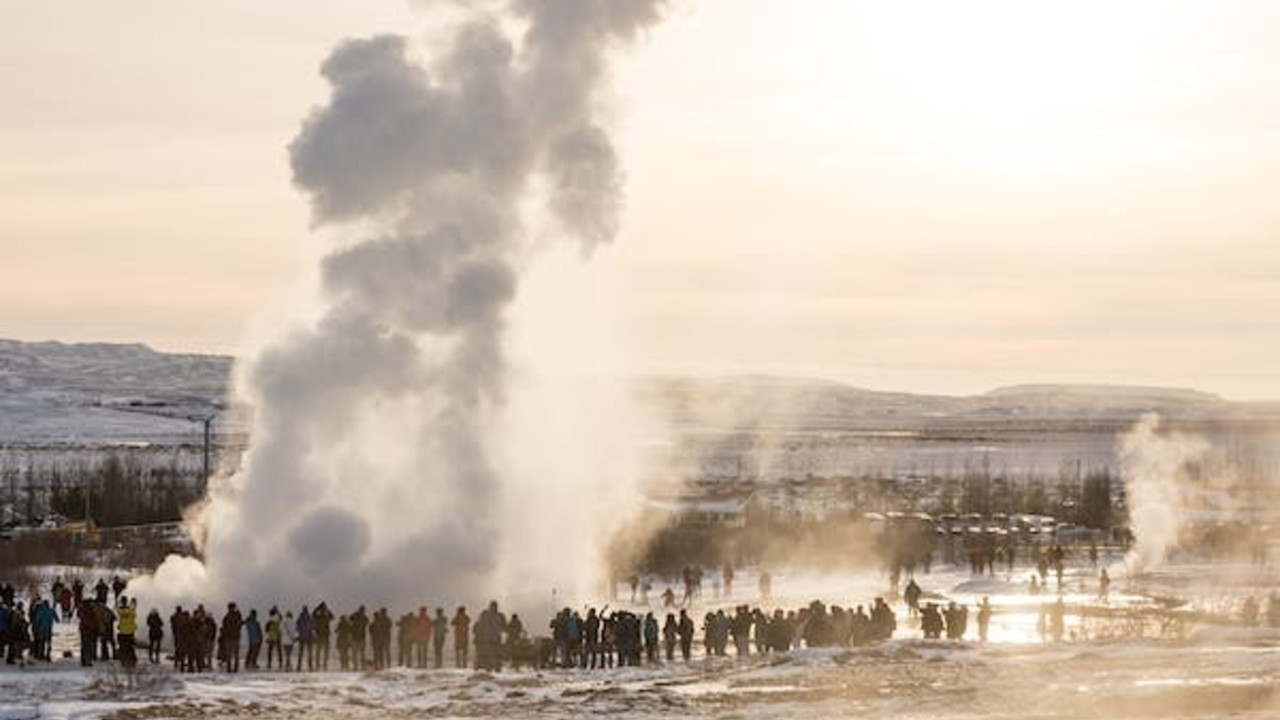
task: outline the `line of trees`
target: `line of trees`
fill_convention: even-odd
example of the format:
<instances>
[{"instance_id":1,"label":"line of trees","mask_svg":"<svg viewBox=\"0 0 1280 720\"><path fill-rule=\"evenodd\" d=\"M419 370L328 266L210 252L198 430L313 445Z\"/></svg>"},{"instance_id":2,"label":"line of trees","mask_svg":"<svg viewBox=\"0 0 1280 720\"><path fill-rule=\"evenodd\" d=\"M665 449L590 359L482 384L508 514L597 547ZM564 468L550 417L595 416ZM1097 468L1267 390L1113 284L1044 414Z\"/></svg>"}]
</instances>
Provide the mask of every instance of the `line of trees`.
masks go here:
<instances>
[{"instance_id":1,"label":"line of trees","mask_svg":"<svg viewBox=\"0 0 1280 720\"><path fill-rule=\"evenodd\" d=\"M9 524L33 524L54 515L73 521L90 519L100 528L177 521L181 519L184 508L197 501L203 485L199 469L187 467L175 456L163 463L143 453L113 452L100 457L5 468L0 492L6 512L3 520Z\"/></svg>"}]
</instances>

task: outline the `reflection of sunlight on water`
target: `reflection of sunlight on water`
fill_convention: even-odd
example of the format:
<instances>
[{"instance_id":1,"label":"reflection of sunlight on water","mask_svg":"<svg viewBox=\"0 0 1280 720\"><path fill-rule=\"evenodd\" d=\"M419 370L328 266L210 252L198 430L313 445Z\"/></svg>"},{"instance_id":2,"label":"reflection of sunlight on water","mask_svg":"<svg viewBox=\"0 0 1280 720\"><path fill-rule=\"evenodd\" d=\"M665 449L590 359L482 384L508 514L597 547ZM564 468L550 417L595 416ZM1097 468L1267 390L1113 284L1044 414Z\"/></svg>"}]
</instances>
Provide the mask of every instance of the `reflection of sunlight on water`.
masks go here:
<instances>
[{"instance_id":1,"label":"reflection of sunlight on water","mask_svg":"<svg viewBox=\"0 0 1280 720\"><path fill-rule=\"evenodd\" d=\"M989 643L1022 644L1040 642L1041 638L1037 630L1037 623L1038 613L1034 612L998 612L993 614L989 630Z\"/></svg>"},{"instance_id":2,"label":"reflection of sunlight on water","mask_svg":"<svg viewBox=\"0 0 1280 720\"><path fill-rule=\"evenodd\" d=\"M965 640L976 641L978 637L976 614L982 598L987 596L993 610L988 632L988 641L993 644L1020 644L1041 643L1047 641L1047 631L1042 631L1041 614L1047 613L1060 597L1066 607L1064 618L1064 641L1079 638L1085 630L1079 609L1083 606L1100 606L1104 605L1095 595L1084 593L1044 594L1040 595L1014 594L954 593L950 597L969 607L969 619ZM1134 608L1151 604L1150 600L1141 596L1113 594L1105 605L1114 608ZM918 623L912 621L911 630L918 630Z\"/></svg>"}]
</instances>

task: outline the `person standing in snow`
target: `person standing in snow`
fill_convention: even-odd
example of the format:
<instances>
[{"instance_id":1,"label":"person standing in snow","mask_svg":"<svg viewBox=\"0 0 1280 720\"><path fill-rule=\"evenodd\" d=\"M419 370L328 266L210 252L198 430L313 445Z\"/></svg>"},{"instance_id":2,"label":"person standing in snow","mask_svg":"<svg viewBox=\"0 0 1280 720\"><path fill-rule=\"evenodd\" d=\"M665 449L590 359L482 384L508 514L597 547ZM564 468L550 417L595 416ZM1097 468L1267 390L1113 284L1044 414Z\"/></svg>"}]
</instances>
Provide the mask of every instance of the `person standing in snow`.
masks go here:
<instances>
[{"instance_id":1,"label":"person standing in snow","mask_svg":"<svg viewBox=\"0 0 1280 720\"><path fill-rule=\"evenodd\" d=\"M416 641L415 617L413 613L404 613L395 623L397 634L397 665L401 667L413 667L413 652Z\"/></svg>"},{"instance_id":2,"label":"person standing in snow","mask_svg":"<svg viewBox=\"0 0 1280 720\"><path fill-rule=\"evenodd\" d=\"M336 625L335 636L335 643L339 661L340 669L344 671L351 669L350 655L351 641L351 637L350 624L347 616L344 615L339 617Z\"/></svg>"},{"instance_id":3,"label":"person standing in snow","mask_svg":"<svg viewBox=\"0 0 1280 720\"><path fill-rule=\"evenodd\" d=\"M81 665L85 667L91 666L96 658L96 651L100 629L98 615L93 608L93 600L83 599L79 607L79 630L81 645L80 653Z\"/></svg>"},{"instance_id":4,"label":"person standing in snow","mask_svg":"<svg viewBox=\"0 0 1280 720\"><path fill-rule=\"evenodd\" d=\"M286 612L281 624L281 638L284 661L281 669L287 672L292 670L292 655L294 646L297 641L298 633L297 622L291 610Z\"/></svg>"},{"instance_id":5,"label":"person standing in snow","mask_svg":"<svg viewBox=\"0 0 1280 720\"><path fill-rule=\"evenodd\" d=\"M181 606L177 606L170 618L170 626L174 644L174 659L175 671L180 672L193 670L193 642L191 638L191 620L189 615Z\"/></svg>"},{"instance_id":6,"label":"person standing in snow","mask_svg":"<svg viewBox=\"0 0 1280 720\"><path fill-rule=\"evenodd\" d=\"M258 670L258 659L264 638L264 633L255 609L251 609L244 623L244 627L247 643L247 649L244 666L246 670Z\"/></svg>"},{"instance_id":7,"label":"person standing in snow","mask_svg":"<svg viewBox=\"0 0 1280 720\"><path fill-rule=\"evenodd\" d=\"M503 633L507 625L507 621L504 615L500 612L496 601L491 601L486 610L482 612L475 626L477 669L497 671L501 669L501 656ZM579 633L579 644L581 638Z\"/></svg>"},{"instance_id":8,"label":"person standing in snow","mask_svg":"<svg viewBox=\"0 0 1280 720\"><path fill-rule=\"evenodd\" d=\"M116 646L115 629L116 615L103 599L95 602L94 609L99 617L99 637L100 645L98 653L102 660L110 660L114 658L117 650Z\"/></svg>"},{"instance_id":9,"label":"person standing in snow","mask_svg":"<svg viewBox=\"0 0 1280 720\"><path fill-rule=\"evenodd\" d=\"M459 606L451 622L454 633L455 659L455 665L459 668L466 668L468 664L468 649L471 621L467 614L464 606Z\"/></svg>"},{"instance_id":10,"label":"person standing in snow","mask_svg":"<svg viewBox=\"0 0 1280 720\"><path fill-rule=\"evenodd\" d=\"M301 609L296 621L298 650L296 670L301 672L305 659L308 671L314 671L314 622L308 607L304 605Z\"/></svg>"},{"instance_id":11,"label":"person standing in snow","mask_svg":"<svg viewBox=\"0 0 1280 720\"><path fill-rule=\"evenodd\" d=\"M11 665L15 664L26 665L24 656L25 650L30 644L29 622L21 603L15 603L9 613L6 631L8 651L7 652L6 663Z\"/></svg>"},{"instance_id":12,"label":"person standing in snow","mask_svg":"<svg viewBox=\"0 0 1280 720\"><path fill-rule=\"evenodd\" d=\"M679 639L682 656L685 662L689 661L691 657L691 648L695 630L695 626L693 621L688 615L686 610L682 608L680 613L678 629L679 633Z\"/></svg>"},{"instance_id":13,"label":"person standing in snow","mask_svg":"<svg viewBox=\"0 0 1280 720\"><path fill-rule=\"evenodd\" d=\"M392 623L387 612L386 608L381 608L374 614L369 626L369 632L374 654L374 670L381 670L390 667L390 646Z\"/></svg>"},{"instance_id":14,"label":"person standing in snow","mask_svg":"<svg viewBox=\"0 0 1280 720\"><path fill-rule=\"evenodd\" d=\"M151 664L159 664L161 657L161 648L164 632L164 622L158 610L154 608L149 613L146 620L148 628L148 656Z\"/></svg>"},{"instance_id":15,"label":"person standing in snow","mask_svg":"<svg viewBox=\"0 0 1280 720\"><path fill-rule=\"evenodd\" d=\"M135 668L137 664L135 641L137 626L137 614L136 601L132 605L123 594L117 594L119 606L117 612L118 623L117 630L117 654L122 667L128 670Z\"/></svg>"},{"instance_id":16,"label":"person standing in snow","mask_svg":"<svg viewBox=\"0 0 1280 720\"><path fill-rule=\"evenodd\" d=\"M431 642L433 635L433 623L429 612L426 606L421 606L413 620L411 632L415 658L415 666L420 669L428 667Z\"/></svg>"},{"instance_id":17,"label":"person standing in snow","mask_svg":"<svg viewBox=\"0 0 1280 720\"><path fill-rule=\"evenodd\" d=\"M674 661L674 653L679 633L679 626L673 613L667 613L665 621L662 631L666 660L669 663Z\"/></svg>"},{"instance_id":18,"label":"person standing in snow","mask_svg":"<svg viewBox=\"0 0 1280 720\"><path fill-rule=\"evenodd\" d=\"M369 621L366 615L365 607L361 604L356 612L350 615L348 619L351 660L352 669L358 671L363 670L365 666L366 633Z\"/></svg>"},{"instance_id":19,"label":"person standing in snow","mask_svg":"<svg viewBox=\"0 0 1280 720\"><path fill-rule=\"evenodd\" d=\"M56 616L56 612L48 601L41 599L36 603L32 613L32 626L35 646L34 647L35 658L48 662L52 660L51 653L52 634Z\"/></svg>"},{"instance_id":20,"label":"person standing in snow","mask_svg":"<svg viewBox=\"0 0 1280 720\"><path fill-rule=\"evenodd\" d=\"M312 619L314 627L314 637L316 664L318 669L327 671L329 659L329 646L333 616L326 603L322 601L314 610L312 614Z\"/></svg>"},{"instance_id":21,"label":"person standing in snow","mask_svg":"<svg viewBox=\"0 0 1280 720\"><path fill-rule=\"evenodd\" d=\"M227 607L227 611L222 621L221 630L221 654L224 660L227 671L231 673L239 672L240 662L240 641L242 628L244 623L240 612L234 602L230 602Z\"/></svg>"},{"instance_id":22,"label":"person standing in snow","mask_svg":"<svg viewBox=\"0 0 1280 720\"><path fill-rule=\"evenodd\" d=\"M643 624L643 642L645 650L646 663L651 665L658 663L658 649L659 627L658 623L652 612L648 612L645 616Z\"/></svg>"},{"instance_id":23,"label":"person standing in snow","mask_svg":"<svg viewBox=\"0 0 1280 720\"><path fill-rule=\"evenodd\" d=\"M443 650L448 630L448 621L444 614L443 608L438 607L432 625L433 658L435 669L441 669L443 662Z\"/></svg>"},{"instance_id":24,"label":"person standing in snow","mask_svg":"<svg viewBox=\"0 0 1280 720\"><path fill-rule=\"evenodd\" d=\"M913 578L909 580L907 585L903 592L903 597L907 605L909 618L918 617L920 613L919 601L923 591Z\"/></svg>"},{"instance_id":25,"label":"person standing in snow","mask_svg":"<svg viewBox=\"0 0 1280 720\"><path fill-rule=\"evenodd\" d=\"M283 652L283 619L277 608L273 606L269 611L266 629L267 655L267 669L271 670L273 658L276 658L277 666L283 668L284 657Z\"/></svg>"},{"instance_id":26,"label":"person standing in snow","mask_svg":"<svg viewBox=\"0 0 1280 720\"><path fill-rule=\"evenodd\" d=\"M988 597L984 596L979 606L977 617L979 640L982 643L986 643L988 639L988 633L989 625L992 614L992 610Z\"/></svg>"}]
</instances>

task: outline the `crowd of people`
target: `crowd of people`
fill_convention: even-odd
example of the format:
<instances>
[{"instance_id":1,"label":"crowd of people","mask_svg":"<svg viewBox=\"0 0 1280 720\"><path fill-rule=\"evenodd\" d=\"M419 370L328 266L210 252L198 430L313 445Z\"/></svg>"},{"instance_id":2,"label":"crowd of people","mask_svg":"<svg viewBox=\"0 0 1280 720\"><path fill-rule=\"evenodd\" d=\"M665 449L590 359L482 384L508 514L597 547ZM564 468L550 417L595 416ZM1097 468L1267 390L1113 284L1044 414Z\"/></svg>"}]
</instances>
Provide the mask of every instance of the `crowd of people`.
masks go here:
<instances>
[{"instance_id":1,"label":"crowd of people","mask_svg":"<svg viewBox=\"0 0 1280 720\"><path fill-rule=\"evenodd\" d=\"M151 664L163 663L165 640L169 639L169 660L177 672L268 670L287 672L338 670L379 670L391 667L438 668L445 666L445 650L451 637L453 666L495 670L508 666L606 668L691 660L698 634L707 656L785 651L802 646L858 645L890 637L897 623L892 610L881 597L866 612L862 606L849 610L817 602L791 611L778 609L770 613L746 605L707 612L698 626L686 607L666 614L661 624L653 612L641 614L624 609L561 610L551 618L545 635L531 636L518 614L505 615L494 601L473 619L462 605L449 616L443 608L422 607L393 619L386 607L369 612L363 605L346 614L335 614L325 602L296 609L271 606L262 617L256 608L244 612L234 601L218 614L200 604L190 608L176 606L166 619L156 607L139 619L137 599L125 596L126 583L117 577L109 583L102 579L88 591L79 580L53 583L49 593L56 603L33 593L30 609L24 608L12 586L0 587L0 651L13 663L31 660L52 661L51 644L55 622L74 623L79 637L79 661L85 668L102 661L118 661L125 669L136 666L142 645Z\"/></svg>"},{"instance_id":2,"label":"crowd of people","mask_svg":"<svg viewBox=\"0 0 1280 720\"><path fill-rule=\"evenodd\" d=\"M803 647L855 647L891 639L899 623L894 610L884 598L850 608L816 602L789 610L738 605L730 609L710 609L696 622L689 602L700 595L700 572L685 570L685 601L676 609L670 589L663 596L666 613L590 607L580 611L565 607L552 616L545 632L532 637L518 614L505 615L493 601L473 619L462 605L451 614L424 606L393 619L386 607L369 612L363 605L346 614L335 614L324 601L294 609L271 606L263 617L232 602L218 614L199 604L193 608L175 607L166 620L158 608L151 608L140 626L136 599L126 597L123 579L100 580L89 590L79 581L54 580L47 598L33 592L26 608L11 585L0 586L0 652L9 664L50 660L54 623L77 623L81 665L114 660L127 669L136 666L140 631L145 633L146 656L151 665L164 662L163 647L168 634L172 666L179 672L262 670L293 672L382 670L390 667L443 668L450 638L454 667L496 671L507 665L593 669L691 661L698 640L706 657L784 652ZM967 640L970 610L963 604L926 602L916 579L909 579L901 595L909 618L916 619L925 639ZM1245 623L1280 627L1280 598L1273 593L1264 606L1251 597L1244 608ZM1043 609L1038 627L1042 637L1062 640L1065 608L1060 598ZM976 608L977 641L986 642L993 609L986 597ZM729 572L722 572L726 588L732 587Z\"/></svg>"}]
</instances>

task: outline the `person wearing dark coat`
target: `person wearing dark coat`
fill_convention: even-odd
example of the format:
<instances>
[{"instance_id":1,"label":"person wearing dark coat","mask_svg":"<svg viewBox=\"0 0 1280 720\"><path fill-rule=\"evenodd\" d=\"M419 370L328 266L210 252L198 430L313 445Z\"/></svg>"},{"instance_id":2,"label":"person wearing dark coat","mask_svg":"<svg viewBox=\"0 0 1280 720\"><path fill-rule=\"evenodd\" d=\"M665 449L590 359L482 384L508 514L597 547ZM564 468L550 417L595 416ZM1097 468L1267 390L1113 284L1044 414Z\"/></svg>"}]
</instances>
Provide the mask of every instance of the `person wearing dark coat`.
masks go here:
<instances>
[{"instance_id":1,"label":"person wearing dark coat","mask_svg":"<svg viewBox=\"0 0 1280 720\"><path fill-rule=\"evenodd\" d=\"M152 609L149 613L146 621L148 628L148 655L149 661L153 664L159 664L161 657L161 647L164 635L164 622L157 609Z\"/></svg>"}]
</instances>

